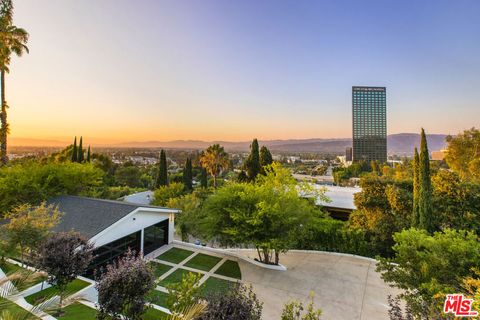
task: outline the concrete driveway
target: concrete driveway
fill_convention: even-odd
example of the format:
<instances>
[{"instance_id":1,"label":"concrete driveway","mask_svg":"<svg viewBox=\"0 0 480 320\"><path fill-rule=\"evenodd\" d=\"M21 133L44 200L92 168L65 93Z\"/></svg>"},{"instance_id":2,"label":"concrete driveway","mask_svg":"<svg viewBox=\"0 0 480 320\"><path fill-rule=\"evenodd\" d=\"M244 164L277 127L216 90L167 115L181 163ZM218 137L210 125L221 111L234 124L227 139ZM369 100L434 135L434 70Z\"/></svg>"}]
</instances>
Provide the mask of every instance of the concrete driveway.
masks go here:
<instances>
[{"instance_id":1,"label":"concrete driveway","mask_svg":"<svg viewBox=\"0 0 480 320\"><path fill-rule=\"evenodd\" d=\"M360 257L318 252L291 252L280 257L280 263L287 267L288 271L278 271L265 269L241 260L239 262L242 273L242 282L251 283L260 300L264 302L263 318L267 320L280 320L283 304L294 298L308 303L311 290L315 292L315 306L321 308L323 312L322 319L330 320L345 319L378 320L389 319L387 299L388 295L395 295L399 292L384 283L379 274L375 272L375 261ZM256 257L255 251L243 251L242 254L252 258Z\"/></svg>"}]
</instances>

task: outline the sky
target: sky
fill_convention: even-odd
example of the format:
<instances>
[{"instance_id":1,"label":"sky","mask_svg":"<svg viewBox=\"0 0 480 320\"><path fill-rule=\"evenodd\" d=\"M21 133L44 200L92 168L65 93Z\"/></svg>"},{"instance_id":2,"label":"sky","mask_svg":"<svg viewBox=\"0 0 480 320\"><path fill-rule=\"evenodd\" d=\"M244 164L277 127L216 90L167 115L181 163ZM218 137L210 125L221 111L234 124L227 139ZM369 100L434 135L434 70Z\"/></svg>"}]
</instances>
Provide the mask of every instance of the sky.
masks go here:
<instances>
[{"instance_id":1,"label":"sky","mask_svg":"<svg viewBox=\"0 0 480 320\"><path fill-rule=\"evenodd\" d=\"M439 0L370 1L318 0L81 0L15 0L14 23L30 32L29 54L13 59L6 84L12 138L65 140L82 135L92 143L187 139L245 141L255 137L262 139L341 138L351 137L351 87L357 85L387 86L387 133L419 132L421 126L429 133L453 134L480 124L480 2L476 0L443 1Z\"/></svg>"}]
</instances>

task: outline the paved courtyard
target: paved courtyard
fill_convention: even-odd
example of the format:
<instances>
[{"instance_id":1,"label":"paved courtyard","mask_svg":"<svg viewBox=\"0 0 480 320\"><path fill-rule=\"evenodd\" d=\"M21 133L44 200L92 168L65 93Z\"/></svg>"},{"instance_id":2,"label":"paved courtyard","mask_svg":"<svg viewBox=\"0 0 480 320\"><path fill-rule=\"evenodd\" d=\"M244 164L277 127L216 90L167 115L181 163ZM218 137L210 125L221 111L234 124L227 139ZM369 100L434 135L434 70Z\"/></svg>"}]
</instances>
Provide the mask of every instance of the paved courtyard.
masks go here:
<instances>
[{"instance_id":1,"label":"paved courtyard","mask_svg":"<svg viewBox=\"0 0 480 320\"><path fill-rule=\"evenodd\" d=\"M287 271L268 270L239 259L243 282L252 284L258 296L264 303L263 318L267 320L279 319L281 314L281 306L290 299L296 299L308 302L310 290L315 292L315 305L323 310L323 319L348 320L358 319L365 320L378 320L389 319L388 312L387 298L389 294L393 296L399 292L384 283L379 274L375 272L375 261L359 257L316 252L289 252L280 256L280 263L288 267ZM257 254L253 251L237 251L243 255L255 258Z\"/></svg>"}]
</instances>

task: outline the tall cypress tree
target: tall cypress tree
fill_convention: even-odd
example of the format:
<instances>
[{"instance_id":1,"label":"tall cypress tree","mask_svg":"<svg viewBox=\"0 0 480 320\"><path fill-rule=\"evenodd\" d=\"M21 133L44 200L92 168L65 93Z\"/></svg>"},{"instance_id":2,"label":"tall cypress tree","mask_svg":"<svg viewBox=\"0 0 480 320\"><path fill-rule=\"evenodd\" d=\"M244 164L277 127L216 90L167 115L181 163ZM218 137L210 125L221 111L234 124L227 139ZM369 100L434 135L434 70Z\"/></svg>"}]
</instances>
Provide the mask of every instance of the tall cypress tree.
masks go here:
<instances>
[{"instance_id":1,"label":"tall cypress tree","mask_svg":"<svg viewBox=\"0 0 480 320\"><path fill-rule=\"evenodd\" d=\"M91 149L89 144L88 148L86 161L89 163L91 162Z\"/></svg>"},{"instance_id":2,"label":"tall cypress tree","mask_svg":"<svg viewBox=\"0 0 480 320\"><path fill-rule=\"evenodd\" d=\"M80 140L78 150L77 162L82 163L84 160L83 142L82 140L83 140L82 136L81 135Z\"/></svg>"},{"instance_id":3,"label":"tall cypress tree","mask_svg":"<svg viewBox=\"0 0 480 320\"><path fill-rule=\"evenodd\" d=\"M202 167L201 169L200 184L202 188L207 188L208 186L208 179L206 169Z\"/></svg>"},{"instance_id":4,"label":"tall cypress tree","mask_svg":"<svg viewBox=\"0 0 480 320\"><path fill-rule=\"evenodd\" d=\"M419 160L420 162L418 151L416 147L415 147L414 151L413 170L413 202L412 223L412 227L418 227L419 223L419 193L420 189L419 164Z\"/></svg>"},{"instance_id":5,"label":"tall cypress tree","mask_svg":"<svg viewBox=\"0 0 480 320\"><path fill-rule=\"evenodd\" d=\"M74 142L72 150L72 154L71 161L73 162L77 162L77 155L78 157L77 150L77 140L75 135Z\"/></svg>"},{"instance_id":6,"label":"tall cypress tree","mask_svg":"<svg viewBox=\"0 0 480 320\"><path fill-rule=\"evenodd\" d=\"M250 147L250 154L245 164L246 173L249 180L249 181L253 181L260 172L261 170L260 158L258 140L254 139Z\"/></svg>"},{"instance_id":7,"label":"tall cypress tree","mask_svg":"<svg viewBox=\"0 0 480 320\"><path fill-rule=\"evenodd\" d=\"M189 158L187 158L185 164L183 172L183 178L185 189L185 190L190 191L193 189L192 181L193 175L192 170L192 166L191 159Z\"/></svg>"},{"instance_id":8,"label":"tall cypress tree","mask_svg":"<svg viewBox=\"0 0 480 320\"><path fill-rule=\"evenodd\" d=\"M429 154L425 132L422 127L421 136L420 152L419 161L419 196L418 200L419 222L419 227L426 230L431 233L434 231L435 227L433 216L433 209L431 200L432 198L432 189L430 173L430 163Z\"/></svg>"},{"instance_id":9,"label":"tall cypress tree","mask_svg":"<svg viewBox=\"0 0 480 320\"><path fill-rule=\"evenodd\" d=\"M159 186L164 186L168 185L168 176L167 167L166 154L164 150L162 149L160 153L160 157L156 182L156 188L161 187Z\"/></svg>"},{"instance_id":10,"label":"tall cypress tree","mask_svg":"<svg viewBox=\"0 0 480 320\"><path fill-rule=\"evenodd\" d=\"M262 146L260 150L260 165L263 167L269 165L273 163L273 158L271 153L267 147L266 146Z\"/></svg>"}]
</instances>

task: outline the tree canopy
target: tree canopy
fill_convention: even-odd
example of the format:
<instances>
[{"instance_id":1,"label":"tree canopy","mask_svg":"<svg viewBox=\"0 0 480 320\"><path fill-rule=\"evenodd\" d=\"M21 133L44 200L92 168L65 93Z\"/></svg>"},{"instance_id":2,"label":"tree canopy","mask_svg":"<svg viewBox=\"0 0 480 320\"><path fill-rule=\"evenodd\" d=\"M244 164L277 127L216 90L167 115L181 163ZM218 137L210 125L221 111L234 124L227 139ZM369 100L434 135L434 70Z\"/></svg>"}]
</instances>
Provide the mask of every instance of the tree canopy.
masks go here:
<instances>
[{"instance_id":1,"label":"tree canopy","mask_svg":"<svg viewBox=\"0 0 480 320\"><path fill-rule=\"evenodd\" d=\"M274 164L266 168L266 176L259 175L255 183L230 183L219 189L205 201L200 219L200 226L207 238L216 240L225 245L251 245L257 248L260 260L264 262L277 264L279 259L279 253L284 252L291 248L293 243L293 238L302 226L308 223L311 217L323 215L313 202L301 197L298 189L313 191L305 184L298 184L291 174L289 170L278 164Z\"/></svg>"},{"instance_id":2,"label":"tree canopy","mask_svg":"<svg viewBox=\"0 0 480 320\"><path fill-rule=\"evenodd\" d=\"M454 136L447 136L448 147L445 159L449 167L457 173L462 179L472 180L480 180L480 132L477 128L472 128L463 132Z\"/></svg>"}]
</instances>

